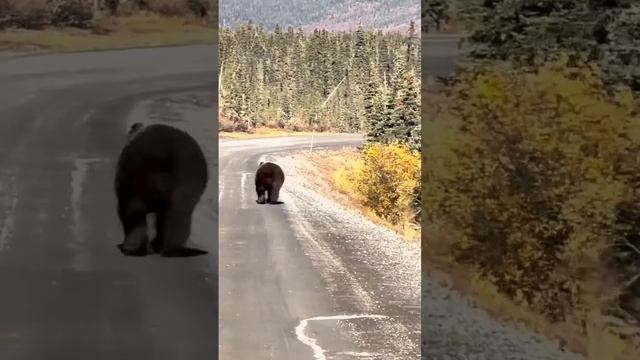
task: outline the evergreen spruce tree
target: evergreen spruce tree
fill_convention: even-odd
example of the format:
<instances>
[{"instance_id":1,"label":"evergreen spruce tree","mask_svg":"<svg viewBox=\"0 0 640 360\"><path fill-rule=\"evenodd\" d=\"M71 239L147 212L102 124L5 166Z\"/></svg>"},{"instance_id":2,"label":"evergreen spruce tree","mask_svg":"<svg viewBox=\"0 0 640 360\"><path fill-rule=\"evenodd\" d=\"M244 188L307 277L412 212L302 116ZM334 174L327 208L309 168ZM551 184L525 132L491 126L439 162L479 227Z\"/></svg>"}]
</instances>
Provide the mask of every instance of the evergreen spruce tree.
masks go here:
<instances>
[{"instance_id":1,"label":"evergreen spruce tree","mask_svg":"<svg viewBox=\"0 0 640 360\"><path fill-rule=\"evenodd\" d=\"M392 114L388 106L391 100L387 89L383 87L378 87L372 99L371 118L367 133L367 142L387 143L390 138L389 131L392 126L390 114Z\"/></svg>"},{"instance_id":2,"label":"evergreen spruce tree","mask_svg":"<svg viewBox=\"0 0 640 360\"><path fill-rule=\"evenodd\" d=\"M396 94L394 110L391 116L391 122L394 126L391 132L393 140L398 140L409 144L412 149L419 150L421 146L421 139L419 129L421 121L419 91L418 93L417 82L415 76L412 72L408 72L404 76L401 83L402 85Z\"/></svg>"},{"instance_id":3,"label":"evergreen spruce tree","mask_svg":"<svg viewBox=\"0 0 640 360\"><path fill-rule=\"evenodd\" d=\"M437 31L441 30L443 24L447 23L449 21L449 17L448 13L449 9L449 0L422 0L422 25L423 31L428 32L433 28Z\"/></svg>"},{"instance_id":4,"label":"evergreen spruce tree","mask_svg":"<svg viewBox=\"0 0 640 360\"><path fill-rule=\"evenodd\" d=\"M364 87L364 85L368 83L369 79L369 55L368 51L369 49L364 31L360 26L355 33L354 55L353 62L353 70L355 75L356 73L355 79L358 86Z\"/></svg>"},{"instance_id":5,"label":"evergreen spruce tree","mask_svg":"<svg viewBox=\"0 0 640 360\"><path fill-rule=\"evenodd\" d=\"M409 67L414 68L412 67L419 68L420 66L420 52L418 51L420 45L416 33L415 22L411 20L410 24L407 37L406 56L405 62Z\"/></svg>"},{"instance_id":6,"label":"evergreen spruce tree","mask_svg":"<svg viewBox=\"0 0 640 360\"><path fill-rule=\"evenodd\" d=\"M403 87L403 83L404 79L406 73L407 67L405 60L405 56L400 51L396 51L394 55L395 60L393 66L393 73L391 74L390 83L391 88L392 96L395 97L397 92Z\"/></svg>"},{"instance_id":7,"label":"evergreen spruce tree","mask_svg":"<svg viewBox=\"0 0 640 360\"><path fill-rule=\"evenodd\" d=\"M471 46L470 54L472 58L506 60L525 66L537 66L564 51L575 59L584 58L598 62L603 70L606 82L611 86L626 85L636 92L640 92L640 71L635 64L640 63L640 37L637 30L640 26L640 3L636 0L597 0L587 1L571 0L561 1L545 0L533 2L526 0L498 0L478 2L473 0L462 3L460 10L469 17L472 8L478 16L472 21L474 28L469 39Z\"/></svg>"},{"instance_id":8,"label":"evergreen spruce tree","mask_svg":"<svg viewBox=\"0 0 640 360\"><path fill-rule=\"evenodd\" d=\"M392 52L390 50L389 45L389 41L385 36L380 40L379 49L379 71L381 78L383 82L386 86L390 85L389 80L391 76L393 67L392 66L393 61L394 61Z\"/></svg>"}]
</instances>

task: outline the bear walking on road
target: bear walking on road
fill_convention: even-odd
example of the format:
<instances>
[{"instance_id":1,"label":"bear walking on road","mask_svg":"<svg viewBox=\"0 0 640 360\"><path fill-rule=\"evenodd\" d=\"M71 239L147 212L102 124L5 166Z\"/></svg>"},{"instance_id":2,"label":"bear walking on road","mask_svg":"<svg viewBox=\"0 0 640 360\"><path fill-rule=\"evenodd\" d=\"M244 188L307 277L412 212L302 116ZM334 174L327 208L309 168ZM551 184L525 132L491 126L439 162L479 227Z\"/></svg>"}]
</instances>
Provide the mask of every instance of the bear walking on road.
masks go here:
<instances>
[{"instance_id":1,"label":"bear walking on road","mask_svg":"<svg viewBox=\"0 0 640 360\"><path fill-rule=\"evenodd\" d=\"M255 179L255 186L258 199L255 201L259 204L263 204L267 203L272 204L278 204L279 193L285 179L284 171L277 164L270 162L260 162L259 166L256 172ZM265 200L265 192L268 194Z\"/></svg>"},{"instance_id":2,"label":"bear walking on road","mask_svg":"<svg viewBox=\"0 0 640 360\"><path fill-rule=\"evenodd\" d=\"M184 250L183 246L190 236L192 214L204 191L208 180L207 164L202 150L195 140L186 132L170 126L159 124L145 126L138 122L129 129L127 142L120 154L115 175L115 190L118 204L117 208L119 217L123 227L125 239L118 247L123 254L133 256L141 256L148 253L147 214L156 214L156 237L150 243L152 250L165 256L172 256Z\"/></svg>"}]
</instances>

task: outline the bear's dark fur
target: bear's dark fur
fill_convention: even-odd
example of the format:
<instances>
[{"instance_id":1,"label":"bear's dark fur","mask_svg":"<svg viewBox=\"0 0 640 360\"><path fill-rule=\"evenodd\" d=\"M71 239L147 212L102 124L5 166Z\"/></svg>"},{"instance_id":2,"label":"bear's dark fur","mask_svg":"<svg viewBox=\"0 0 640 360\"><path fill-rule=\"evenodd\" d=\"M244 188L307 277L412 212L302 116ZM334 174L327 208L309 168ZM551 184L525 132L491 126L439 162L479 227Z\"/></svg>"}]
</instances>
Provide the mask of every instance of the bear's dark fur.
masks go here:
<instances>
[{"instance_id":1,"label":"bear's dark fur","mask_svg":"<svg viewBox=\"0 0 640 360\"><path fill-rule=\"evenodd\" d=\"M280 189L284 182L285 178L284 172L277 164L270 162L260 162L260 163L255 175L255 186L258 199L255 201L260 204L264 204L266 202L270 204L277 204L279 196ZM268 194L265 202L265 192Z\"/></svg>"},{"instance_id":2,"label":"bear's dark fur","mask_svg":"<svg viewBox=\"0 0 640 360\"><path fill-rule=\"evenodd\" d=\"M156 236L150 244L153 251L169 256L181 251L190 234L192 214L206 186L208 179L207 165L203 152L195 140L185 132L167 125L157 124L146 126L136 122L129 130L127 142L120 154L115 175L115 188L118 204L118 214L123 227L125 238L118 246L124 255L138 256L147 254L148 239L147 234L147 214L156 214Z\"/></svg>"}]
</instances>

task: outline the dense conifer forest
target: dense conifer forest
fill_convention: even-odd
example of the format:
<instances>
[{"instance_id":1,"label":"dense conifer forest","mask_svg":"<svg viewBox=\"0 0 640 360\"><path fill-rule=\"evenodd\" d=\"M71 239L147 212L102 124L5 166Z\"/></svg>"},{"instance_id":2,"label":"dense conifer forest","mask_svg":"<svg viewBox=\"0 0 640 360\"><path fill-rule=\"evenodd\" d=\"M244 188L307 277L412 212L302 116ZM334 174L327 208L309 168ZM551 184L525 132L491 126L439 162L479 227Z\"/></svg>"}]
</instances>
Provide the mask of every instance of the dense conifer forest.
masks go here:
<instances>
[{"instance_id":1,"label":"dense conifer forest","mask_svg":"<svg viewBox=\"0 0 640 360\"><path fill-rule=\"evenodd\" d=\"M272 32L250 22L235 28L220 28L220 104L223 120L220 128L232 131L246 131L256 127L268 126L296 130L313 129L319 131L366 132L371 140L382 141L396 139L408 142L417 149L420 143L420 44L415 23L404 33L387 33L360 28L352 32L334 32L318 29L310 33L291 27L284 28L277 25Z\"/></svg>"}]
</instances>

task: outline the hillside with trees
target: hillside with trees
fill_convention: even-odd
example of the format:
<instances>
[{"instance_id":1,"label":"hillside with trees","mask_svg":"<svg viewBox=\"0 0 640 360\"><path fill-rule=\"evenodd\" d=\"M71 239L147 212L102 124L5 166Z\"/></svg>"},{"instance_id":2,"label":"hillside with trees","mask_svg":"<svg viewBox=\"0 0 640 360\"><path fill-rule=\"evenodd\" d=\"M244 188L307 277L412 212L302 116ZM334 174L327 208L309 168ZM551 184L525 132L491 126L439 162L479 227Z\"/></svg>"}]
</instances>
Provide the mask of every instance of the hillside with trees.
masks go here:
<instances>
[{"instance_id":1,"label":"hillside with trees","mask_svg":"<svg viewBox=\"0 0 640 360\"><path fill-rule=\"evenodd\" d=\"M48 26L86 28L95 26L94 21L98 14L117 15L129 15L141 12L147 12L166 16L206 18L210 19L216 14L217 8L212 0L73 0L0 0L0 30L6 28L42 29Z\"/></svg>"},{"instance_id":2,"label":"hillside with trees","mask_svg":"<svg viewBox=\"0 0 640 360\"><path fill-rule=\"evenodd\" d=\"M240 0L236 1L220 1L219 6L219 17L221 26L234 27L250 21L269 30L274 30L277 24L284 28L291 26L311 32L316 28L320 28L331 31L354 31L360 25L365 28L373 28L388 31L406 31L410 22L413 21L420 26L420 3L416 0L268 0Z\"/></svg>"},{"instance_id":3,"label":"hillside with trees","mask_svg":"<svg viewBox=\"0 0 640 360\"><path fill-rule=\"evenodd\" d=\"M597 1L557 1L549 0L533 2L523 1L509 2L499 1L457 0L457 7L469 24L470 32L471 57L478 59L508 60L523 66L537 66L551 59L560 52L568 53L573 63L580 60L596 62L604 72L604 80L609 86L628 85L634 93L640 92L640 24L640 2L635 0Z\"/></svg>"},{"instance_id":4,"label":"hillside with trees","mask_svg":"<svg viewBox=\"0 0 640 360\"><path fill-rule=\"evenodd\" d=\"M326 30L315 30L310 35L291 27L284 29L278 25L272 33L251 23L233 29L227 28L220 29L220 108L226 121L220 127L228 131L248 131L257 127L274 127L295 130L316 129L321 131L368 132L370 138L382 141L393 139L404 139L416 149L420 147L420 48L414 23L406 34L387 34L380 31L367 31L361 28L353 32L330 32Z\"/></svg>"}]
</instances>

